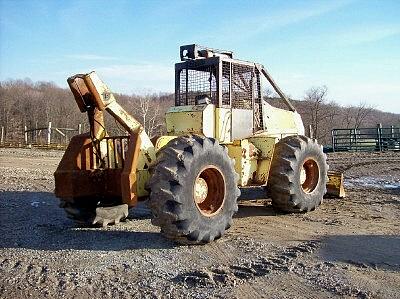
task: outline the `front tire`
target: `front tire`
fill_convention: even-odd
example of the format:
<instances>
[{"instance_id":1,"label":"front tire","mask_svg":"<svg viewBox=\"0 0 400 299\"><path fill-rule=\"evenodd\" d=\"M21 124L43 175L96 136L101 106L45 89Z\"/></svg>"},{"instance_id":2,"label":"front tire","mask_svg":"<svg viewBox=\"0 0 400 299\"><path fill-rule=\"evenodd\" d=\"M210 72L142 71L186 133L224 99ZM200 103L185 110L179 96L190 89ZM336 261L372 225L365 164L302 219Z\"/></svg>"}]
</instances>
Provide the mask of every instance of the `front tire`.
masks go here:
<instances>
[{"instance_id":1,"label":"front tire","mask_svg":"<svg viewBox=\"0 0 400 299\"><path fill-rule=\"evenodd\" d=\"M201 244L210 242L221 237L232 224L232 216L238 211L237 199L240 193L237 183L238 177L233 166L233 161L229 157L225 148L220 145L215 139L195 135L191 136L181 136L169 142L157 155L157 162L152 169L152 176L149 183L150 191L149 205L154 216L152 223L161 228L161 232L167 237L181 243Z\"/></svg>"},{"instance_id":2,"label":"front tire","mask_svg":"<svg viewBox=\"0 0 400 299\"><path fill-rule=\"evenodd\" d=\"M68 218L72 220L77 224L81 226L90 226L96 215L96 209L98 201L96 199L88 198L75 198L69 199L61 198L59 207L63 208Z\"/></svg>"},{"instance_id":3,"label":"front tire","mask_svg":"<svg viewBox=\"0 0 400 299\"><path fill-rule=\"evenodd\" d=\"M326 192L326 185L328 178L327 174L328 166L326 162L326 155L323 153L322 148L315 139L311 139L304 136L299 135L286 137L280 140L275 146L274 157L271 165L270 176L268 183L268 187L272 201L274 207L285 212L305 212L313 210L321 204L323 197Z\"/></svg>"},{"instance_id":4,"label":"front tire","mask_svg":"<svg viewBox=\"0 0 400 299\"><path fill-rule=\"evenodd\" d=\"M95 196L89 197L60 198L60 207L63 208L68 218L74 221L77 225L86 227L93 226L95 220L97 216L97 208L103 208L108 209L111 207L120 207L122 203L121 202L121 198L117 197L113 198L103 198L101 199ZM108 216L113 216L108 218L110 219L107 223L117 223L127 217L127 210L123 209L125 213L120 217L121 213L117 214L110 212Z\"/></svg>"}]
</instances>

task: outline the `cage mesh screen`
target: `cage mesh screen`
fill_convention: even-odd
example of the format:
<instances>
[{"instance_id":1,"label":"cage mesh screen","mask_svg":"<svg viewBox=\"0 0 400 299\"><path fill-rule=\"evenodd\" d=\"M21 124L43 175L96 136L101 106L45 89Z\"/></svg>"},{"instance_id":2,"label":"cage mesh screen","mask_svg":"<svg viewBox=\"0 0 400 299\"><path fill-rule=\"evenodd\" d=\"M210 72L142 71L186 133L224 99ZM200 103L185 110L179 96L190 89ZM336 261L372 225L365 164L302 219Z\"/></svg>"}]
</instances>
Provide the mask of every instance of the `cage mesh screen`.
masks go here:
<instances>
[{"instance_id":1,"label":"cage mesh screen","mask_svg":"<svg viewBox=\"0 0 400 299\"><path fill-rule=\"evenodd\" d=\"M185 105L195 105L201 99L208 97L213 104L217 104L217 87L215 67L213 66L208 66L195 69L187 69L181 70L180 75L180 82L179 95L176 99L176 106Z\"/></svg>"},{"instance_id":2,"label":"cage mesh screen","mask_svg":"<svg viewBox=\"0 0 400 299\"><path fill-rule=\"evenodd\" d=\"M222 95L221 104L238 109L254 109L254 126L257 131L263 128L262 111L261 85L259 72L254 66L228 62L229 61L222 61L221 91ZM210 66L193 67L181 70L179 76L179 88L176 97L176 106L187 105L197 105L201 99L208 97L214 105L218 105L217 83L216 74L216 65Z\"/></svg>"},{"instance_id":3,"label":"cage mesh screen","mask_svg":"<svg viewBox=\"0 0 400 299\"><path fill-rule=\"evenodd\" d=\"M175 105L177 106L186 105L186 70L181 70L179 76L179 85L180 87L179 92L176 96L176 101Z\"/></svg>"},{"instance_id":4,"label":"cage mesh screen","mask_svg":"<svg viewBox=\"0 0 400 299\"><path fill-rule=\"evenodd\" d=\"M252 109L253 84L254 84L253 80L254 76L254 68L250 66L237 64L232 64L232 107L239 109Z\"/></svg>"},{"instance_id":5,"label":"cage mesh screen","mask_svg":"<svg viewBox=\"0 0 400 299\"><path fill-rule=\"evenodd\" d=\"M231 65L229 62L223 61L222 64L222 82L221 86L222 90L222 105L230 105L230 89Z\"/></svg>"}]
</instances>

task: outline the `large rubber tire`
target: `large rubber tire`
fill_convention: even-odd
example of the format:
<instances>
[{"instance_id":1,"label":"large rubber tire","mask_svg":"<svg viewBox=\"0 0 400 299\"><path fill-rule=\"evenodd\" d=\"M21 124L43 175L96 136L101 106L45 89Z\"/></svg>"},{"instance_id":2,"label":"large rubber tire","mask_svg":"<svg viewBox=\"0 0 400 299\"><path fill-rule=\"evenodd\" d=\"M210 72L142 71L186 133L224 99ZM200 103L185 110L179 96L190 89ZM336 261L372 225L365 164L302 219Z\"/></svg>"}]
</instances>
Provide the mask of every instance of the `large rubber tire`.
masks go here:
<instances>
[{"instance_id":1,"label":"large rubber tire","mask_svg":"<svg viewBox=\"0 0 400 299\"><path fill-rule=\"evenodd\" d=\"M271 166L268 184L268 188L272 201L273 206L278 209L285 212L305 212L313 210L320 205L326 192L326 185L328 178L327 174L328 168L326 161L326 156L323 152L322 148L315 139L311 139L304 136L288 136L280 140L275 146L274 157Z\"/></svg>"},{"instance_id":2,"label":"large rubber tire","mask_svg":"<svg viewBox=\"0 0 400 299\"><path fill-rule=\"evenodd\" d=\"M117 206L122 204L120 197L112 198L98 198L94 196L92 197L85 197L67 198L69 199L61 198L59 207L63 208L68 218L72 219L74 222L80 226L92 226L94 220L96 216L96 208L101 207L108 207Z\"/></svg>"},{"instance_id":3,"label":"large rubber tire","mask_svg":"<svg viewBox=\"0 0 400 299\"><path fill-rule=\"evenodd\" d=\"M67 215L67 217L73 220L79 225L83 226L87 226L92 225L92 221L93 221L96 215L96 210L98 201L94 199L84 198L74 198L72 199L60 199L60 207L64 209L64 210Z\"/></svg>"},{"instance_id":4,"label":"large rubber tire","mask_svg":"<svg viewBox=\"0 0 400 299\"><path fill-rule=\"evenodd\" d=\"M234 169L234 161L228 156L227 149L223 147L214 139L193 135L179 137L171 141L162 149L158 152L156 164L151 168L152 176L149 182L150 194L149 205L153 214L152 224L161 227L161 232L167 237L180 243L201 244L220 238L231 225L233 215L238 211L237 199L240 195L240 191L237 186L238 176ZM206 186L209 192L197 193L199 182Z\"/></svg>"}]
</instances>

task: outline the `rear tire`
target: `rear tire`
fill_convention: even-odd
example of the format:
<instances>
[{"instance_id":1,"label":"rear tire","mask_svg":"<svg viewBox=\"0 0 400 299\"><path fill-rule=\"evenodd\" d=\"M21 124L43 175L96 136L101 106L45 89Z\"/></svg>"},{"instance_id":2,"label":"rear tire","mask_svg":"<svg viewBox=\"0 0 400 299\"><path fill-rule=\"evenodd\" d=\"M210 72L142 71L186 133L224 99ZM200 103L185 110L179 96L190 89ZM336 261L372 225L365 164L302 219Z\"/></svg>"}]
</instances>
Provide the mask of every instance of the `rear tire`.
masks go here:
<instances>
[{"instance_id":1,"label":"rear tire","mask_svg":"<svg viewBox=\"0 0 400 299\"><path fill-rule=\"evenodd\" d=\"M313 210L321 204L323 197L326 192L326 185L328 178L327 174L328 168L326 161L326 155L323 153L322 148L315 139L311 139L300 135L286 137L282 139L276 144L273 161L271 165L270 176L268 183L268 187L272 201L274 207L285 212L305 212Z\"/></svg>"},{"instance_id":2,"label":"rear tire","mask_svg":"<svg viewBox=\"0 0 400 299\"><path fill-rule=\"evenodd\" d=\"M220 145L215 139L195 135L193 136L181 136L171 141L157 153L157 163L152 168L152 176L149 182L150 192L149 204L154 217L151 223L160 227L162 232L165 236L181 243L200 244L209 242L221 237L227 228L231 227L233 214L238 211L237 199L240 193L237 183L239 177L236 173L233 166L234 162L229 157L225 148Z\"/></svg>"}]
</instances>

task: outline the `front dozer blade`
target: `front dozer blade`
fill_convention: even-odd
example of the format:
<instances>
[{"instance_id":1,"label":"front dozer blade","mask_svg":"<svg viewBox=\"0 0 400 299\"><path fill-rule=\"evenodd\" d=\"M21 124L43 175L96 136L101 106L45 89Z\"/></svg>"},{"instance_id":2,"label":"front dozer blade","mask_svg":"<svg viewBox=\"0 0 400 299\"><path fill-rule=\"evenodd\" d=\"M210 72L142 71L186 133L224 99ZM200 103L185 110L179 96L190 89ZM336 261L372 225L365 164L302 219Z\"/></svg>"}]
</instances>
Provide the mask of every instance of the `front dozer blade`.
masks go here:
<instances>
[{"instance_id":1,"label":"front dozer blade","mask_svg":"<svg viewBox=\"0 0 400 299\"><path fill-rule=\"evenodd\" d=\"M328 171L328 177L329 179L327 183L327 191L326 195L330 197L343 198L345 197L345 192L343 183L344 179L343 173L335 171Z\"/></svg>"}]
</instances>

